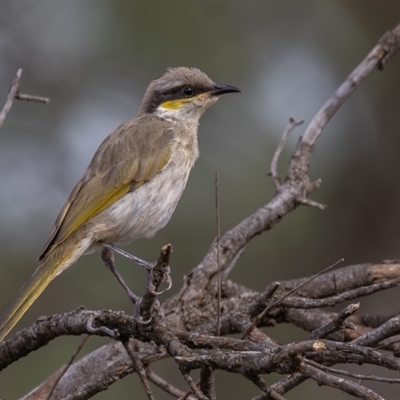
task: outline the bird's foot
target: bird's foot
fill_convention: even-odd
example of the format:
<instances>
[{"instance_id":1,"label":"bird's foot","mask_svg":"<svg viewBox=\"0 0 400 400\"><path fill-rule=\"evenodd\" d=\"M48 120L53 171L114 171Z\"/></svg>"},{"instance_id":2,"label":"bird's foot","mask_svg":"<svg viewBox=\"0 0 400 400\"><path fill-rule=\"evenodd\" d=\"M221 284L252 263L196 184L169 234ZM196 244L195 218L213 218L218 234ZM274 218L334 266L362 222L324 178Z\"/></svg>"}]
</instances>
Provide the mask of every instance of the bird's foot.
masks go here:
<instances>
[{"instance_id":1,"label":"bird's foot","mask_svg":"<svg viewBox=\"0 0 400 400\"><path fill-rule=\"evenodd\" d=\"M117 269L114 262L114 255L112 251L107 247L103 245L101 256L101 258L104 264L110 271L114 276L127 294L131 302L134 304L140 303L140 297L134 294L126 283Z\"/></svg>"},{"instance_id":2,"label":"bird's foot","mask_svg":"<svg viewBox=\"0 0 400 400\"><path fill-rule=\"evenodd\" d=\"M137 257L114 245L110 243L102 243L102 247L116 252L120 254L126 258L132 261L138 265L148 270L152 269L156 266L157 262L150 262Z\"/></svg>"},{"instance_id":3,"label":"bird's foot","mask_svg":"<svg viewBox=\"0 0 400 400\"><path fill-rule=\"evenodd\" d=\"M129 298L134 305L134 317L138 324L146 325L150 323L154 314L161 318L163 317L159 300L156 298L165 291L170 289L172 285L172 280L170 274L171 270L169 264L170 257L172 250L172 245L163 246L160 256L157 262L148 262L136 257L112 244L108 243L102 243L102 249L101 258L106 267L110 270L127 294ZM130 289L116 268L114 261L114 251L122 255L138 264L147 270L148 275L146 288L142 297L135 295ZM167 283L167 288L161 291L158 289L163 282Z\"/></svg>"}]
</instances>

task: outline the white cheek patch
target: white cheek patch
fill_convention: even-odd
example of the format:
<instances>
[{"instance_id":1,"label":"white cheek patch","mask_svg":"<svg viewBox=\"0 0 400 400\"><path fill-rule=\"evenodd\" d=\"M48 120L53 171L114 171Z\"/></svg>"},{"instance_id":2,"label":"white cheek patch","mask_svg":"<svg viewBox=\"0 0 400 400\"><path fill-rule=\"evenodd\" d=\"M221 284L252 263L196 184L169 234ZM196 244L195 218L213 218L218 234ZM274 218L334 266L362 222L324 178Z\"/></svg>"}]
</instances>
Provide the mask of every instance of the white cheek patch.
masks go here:
<instances>
[{"instance_id":1,"label":"white cheek patch","mask_svg":"<svg viewBox=\"0 0 400 400\"><path fill-rule=\"evenodd\" d=\"M200 96L192 101L183 103L179 108L169 108L165 107L161 104L157 107L154 113L157 116L165 120L172 122L183 122L186 124L195 124L197 125L201 116L207 108L218 100L218 97L202 97Z\"/></svg>"},{"instance_id":2,"label":"white cheek patch","mask_svg":"<svg viewBox=\"0 0 400 400\"><path fill-rule=\"evenodd\" d=\"M155 111L155 115L156 115L161 118L167 120L177 120L182 119L184 114L182 116L182 109L174 109L166 108L161 105L160 104Z\"/></svg>"}]
</instances>

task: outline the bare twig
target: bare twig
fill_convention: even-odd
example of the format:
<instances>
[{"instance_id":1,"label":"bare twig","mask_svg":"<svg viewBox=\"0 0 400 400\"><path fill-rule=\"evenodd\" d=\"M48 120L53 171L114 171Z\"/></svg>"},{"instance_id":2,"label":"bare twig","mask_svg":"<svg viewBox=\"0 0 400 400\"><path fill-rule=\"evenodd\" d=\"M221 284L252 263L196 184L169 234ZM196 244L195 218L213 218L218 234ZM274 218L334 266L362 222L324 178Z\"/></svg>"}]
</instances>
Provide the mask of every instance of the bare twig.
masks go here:
<instances>
[{"instance_id":1,"label":"bare twig","mask_svg":"<svg viewBox=\"0 0 400 400\"><path fill-rule=\"evenodd\" d=\"M301 198L297 200L300 202L299 203L305 206L317 208L321 210L325 210L327 207L327 205L323 204L320 203L307 198ZM316 181L319 182L321 181ZM319 187L319 184L318 185Z\"/></svg>"},{"instance_id":2,"label":"bare twig","mask_svg":"<svg viewBox=\"0 0 400 400\"><path fill-rule=\"evenodd\" d=\"M242 339L244 339L258 324L262 320L269 310L270 310L278 305L286 298L314 279L331 269L344 260L342 259L336 262L323 270L314 275L309 278L309 280L304 282L282 296L274 302L270 304L256 317L254 321L246 330L243 334Z\"/></svg>"},{"instance_id":3,"label":"bare twig","mask_svg":"<svg viewBox=\"0 0 400 400\"><path fill-rule=\"evenodd\" d=\"M20 68L17 72L10 86L5 105L0 113L0 129L3 124L5 119L13 104L13 101L15 97L19 87L22 73L23 70Z\"/></svg>"},{"instance_id":4,"label":"bare twig","mask_svg":"<svg viewBox=\"0 0 400 400\"><path fill-rule=\"evenodd\" d=\"M347 301L372 294L377 292L395 287L400 284L400 278L396 278L388 281L381 282L367 286L363 286L340 294L336 296L332 296L320 299L313 299L301 297L289 297L281 300L281 305L287 307L302 308L309 309L314 308L318 308L322 307L331 306Z\"/></svg>"},{"instance_id":5,"label":"bare twig","mask_svg":"<svg viewBox=\"0 0 400 400\"><path fill-rule=\"evenodd\" d=\"M59 375L55 381L52 388L49 393L46 400L50 400L58 384L69 368L75 360L79 353L82 349L86 343L90 336L89 335L85 335L81 342L74 353L71 357L69 361L64 367Z\"/></svg>"},{"instance_id":6,"label":"bare twig","mask_svg":"<svg viewBox=\"0 0 400 400\"><path fill-rule=\"evenodd\" d=\"M313 331L305 340L310 340L320 338L324 338L333 333L339 330L344 328L349 329L355 329L350 323L345 324L345 320L359 309L359 303L355 304L351 304L344 309L330 322Z\"/></svg>"},{"instance_id":7,"label":"bare twig","mask_svg":"<svg viewBox=\"0 0 400 400\"><path fill-rule=\"evenodd\" d=\"M145 369L139 355L133 348L131 343L129 339L121 341L125 349L133 364L134 368L140 379L145 392L149 400L156 400L153 394L149 383L147 377Z\"/></svg>"},{"instance_id":8,"label":"bare twig","mask_svg":"<svg viewBox=\"0 0 400 400\"><path fill-rule=\"evenodd\" d=\"M219 336L221 328L220 326L221 324L220 320L221 316L221 294L222 290L221 285L221 279L220 256L220 241L221 237L220 226L220 219L219 196L219 180L218 171L215 171L215 199L216 219L217 237L216 235L217 245L217 303L217 336Z\"/></svg>"},{"instance_id":9,"label":"bare twig","mask_svg":"<svg viewBox=\"0 0 400 400\"><path fill-rule=\"evenodd\" d=\"M371 264L369 263L350 265L345 266L324 274L314 280L310 284L303 286L302 290L297 293L303 297L316 299L329 297L333 295L337 295L362 286L369 286L377 283L391 280L400 277L400 262L395 261L389 262L379 262ZM283 290L288 291L297 286L308 279L310 277L304 277L295 279L282 281L280 283Z\"/></svg>"},{"instance_id":10,"label":"bare twig","mask_svg":"<svg viewBox=\"0 0 400 400\"><path fill-rule=\"evenodd\" d=\"M343 379L324 372L320 369L305 363L301 363L301 371L305 374L310 378L314 380L321 385L326 385L335 388L359 398L365 399L376 400L384 400L384 398L380 396L371 390L355 382Z\"/></svg>"},{"instance_id":11,"label":"bare twig","mask_svg":"<svg viewBox=\"0 0 400 400\"><path fill-rule=\"evenodd\" d=\"M181 397L185 395L185 392L177 388L167 381L154 372L149 366L145 367L146 371L147 378L156 385L167 393L175 397Z\"/></svg>"},{"instance_id":12,"label":"bare twig","mask_svg":"<svg viewBox=\"0 0 400 400\"><path fill-rule=\"evenodd\" d=\"M273 389L264 381L260 375L245 374L245 377L250 380L258 387L263 391L266 396L268 396L267 398L274 400L285 400L285 398L278 393Z\"/></svg>"},{"instance_id":13,"label":"bare twig","mask_svg":"<svg viewBox=\"0 0 400 400\"><path fill-rule=\"evenodd\" d=\"M367 333L359 337L351 342L358 345L369 346L374 346L383 340L395 335L400 334L400 316L397 315L386 322L379 327L370 332Z\"/></svg>"},{"instance_id":14,"label":"bare twig","mask_svg":"<svg viewBox=\"0 0 400 400\"><path fill-rule=\"evenodd\" d=\"M208 400L206 396L202 393L188 371L181 368L181 373L186 382L190 388L193 394L197 396L200 400Z\"/></svg>"},{"instance_id":15,"label":"bare twig","mask_svg":"<svg viewBox=\"0 0 400 400\"><path fill-rule=\"evenodd\" d=\"M39 103L48 104L50 101L50 99L46 97L39 96L26 94L22 94L18 92L17 92L15 96L15 99L23 101L30 101Z\"/></svg>"},{"instance_id":16,"label":"bare twig","mask_svg":"<svg viewBox=\"0 0 400 400\"><path fill-rule=\"evenodd\" d=\"M308 379L309 378L305 375L299 372L296 372L292 374L287 376L275 383L271 385L271 389L272 388L277 392L281 394L287 393L288 392L302 383ZM258 397L251 400L259 400L264 399L266 398L262 397L256 396Z\"/></svg>"},{"instance_id":17,"label":"bare twig","mask_svg":"<svg viewBox=\"0 0 400 400\"><path fill-rule=\"evenodd\" d=\"M19 68L10 86L6 101L4 106L0 113L0 128L1 128L9 111L10 111L13 104L13 99L22 100L43 103L47 104L50 100L49 98L19 93L19 88L22 74L23 70Z\"/></svg>"},{"instance_id":18,"label":"bare twig","mask_svg":"<svg viewBox=\"0 0 400 400\"><path fill-rule=\"evenodd\" d=\"M156 385L167 393L175 397L180 397L184 396L185 392L177 388L167 381L154 372L149 366L145 367L146 371L147 378Z\"/></svg>"},{"instance_id":19,"label":"bare twig","mask_svg":"<svg viewBox=\"0 0 400 400\"><path fill-rule=\"evenodd\" d=\"M330 374L336 374L345 376L360 380L361 381L366 380L382 382L394 384L400 384L400 379L395 378L391 378L381 377L373 375L368 375L352 373L344 370L335 369L335 368L328 367L324 365L316 363L314 361L303 358L301 362L308 364L317 368Z\"/></svg>"},{"instance_id":20,"label":"bare twig","mask_svg":"<svg viewBox=\"0 0 400 400\"><path fill-rule=\"evenodd\" d=\"M273 158L271 162L270 171L269 175L270 175L274 185L276 191L279 191L281 186L281 181L278 174L277 166L279 159L290 133L297 127L303 124L305 120L296 121L293 117L289 117L289 122L282 134L277 148L275 151Z\"/></svg>"}]
</instances>

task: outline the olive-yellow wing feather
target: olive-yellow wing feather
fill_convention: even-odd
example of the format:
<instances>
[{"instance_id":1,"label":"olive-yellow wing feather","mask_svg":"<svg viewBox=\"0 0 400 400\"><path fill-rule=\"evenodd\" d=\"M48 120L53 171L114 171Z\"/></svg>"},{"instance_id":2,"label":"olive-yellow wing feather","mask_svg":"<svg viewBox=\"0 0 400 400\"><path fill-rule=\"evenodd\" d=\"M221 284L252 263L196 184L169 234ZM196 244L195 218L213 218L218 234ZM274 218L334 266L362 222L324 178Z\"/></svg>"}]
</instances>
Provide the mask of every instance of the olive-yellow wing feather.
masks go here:
<instances>
[{"instance_id":1,"label":"olive-yellow wing feather","mask_svg":"<svg viewBox=\"0 0 400 400\"><path fill-rule=\"evenodd\" d=\"M147 115L126 122L109 135L103 142L97 151L87 169L86 173L74 188L56 220L55 226L38 260L40 260L92 218L114 203L127 193L136 189L146 182L150 180L165 167L171 157L172 132L167 124L154 116Z\"/></svg>"},{"instance_id":2,"label":"olive-yellow wing feather","mask_svg":"<svg viewBox=\"0 0 400 400\"><path fill-rule=\"evenodd\" d=\"M102 143L92 160L85 174L72 191L66 203L57 218L55 226L45 247L38 260L42 260L88 221L119 199L129 191L133 191L150 180L165 167L170 158L173 133L160 119L154 124L156 117L147 115L129 121L118 128ZM0 317L0 342L4 338L49 283L60 271L65 261L61 253L61 258L57 258L57 253L38 267L30 279L21 289L17 296Z\"/></svg>"}]
</instances>

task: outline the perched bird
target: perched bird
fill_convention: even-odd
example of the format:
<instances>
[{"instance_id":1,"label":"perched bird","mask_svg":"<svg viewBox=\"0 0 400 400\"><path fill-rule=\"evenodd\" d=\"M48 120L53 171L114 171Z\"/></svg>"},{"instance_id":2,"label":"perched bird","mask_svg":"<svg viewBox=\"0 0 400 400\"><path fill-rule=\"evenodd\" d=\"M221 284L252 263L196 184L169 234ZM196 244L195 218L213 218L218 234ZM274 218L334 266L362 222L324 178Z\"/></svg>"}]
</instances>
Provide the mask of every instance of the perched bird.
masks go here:
<instances>
[{"instance_id":1,"label":"perched bird","mask_svg":"<svg viewBox=\"0 0 400 400\"><path fill-rule=\"evenodd\" d=\"M123 244L142 238L150 238L168 223L185 188L190 171L199 155L197 135L199 120L204 111L218 99L221 94L241 91L234 86L217 84L197 68L178 67L168 69L162 77L150 83L145 93L137 116L119 126L100 145L81 180L75 186L57 218L52 232L39 257L37 269L0 318L0 342L4 338L51 281L85 254L102 248L102 259L112 271L113 253L105 244Z\"/></svg>"}]
</instances>

